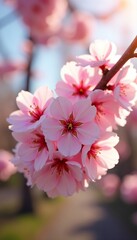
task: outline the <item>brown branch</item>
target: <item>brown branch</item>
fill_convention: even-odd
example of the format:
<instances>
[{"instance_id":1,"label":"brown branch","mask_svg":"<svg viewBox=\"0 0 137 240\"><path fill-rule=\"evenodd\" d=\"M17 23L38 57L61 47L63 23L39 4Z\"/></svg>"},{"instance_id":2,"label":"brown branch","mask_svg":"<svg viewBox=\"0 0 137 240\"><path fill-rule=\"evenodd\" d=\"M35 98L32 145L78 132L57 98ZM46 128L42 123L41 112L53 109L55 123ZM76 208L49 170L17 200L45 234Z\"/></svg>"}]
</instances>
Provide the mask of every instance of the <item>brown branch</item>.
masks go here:
<instances>
[{"instance_id":1,"label":"brown branch","mask_svg":"<svg viewBox=\"0 0 137 240\"><path fill-rule=\"evenodd\" d=\"M33 40L31 36L27 39L30 41L31 41L31 48L29 52L28 51L27 61L28 63L26 71L26 77L24 90L26 91L30 91L31 85L30 87L31 83L31 80L32 66L34 58L34 53L35 45Z\"/></svg>"},{"instance_id":2,"label":"brown branch","mask_svg":"<svg viewBox=\"0 0 137 240\"><path fill-rule=\"evenodd\" d=\"M127 49L115 65L104 75L103 76L99 83L97 85L94 89L94 90L99 89L105 90L108 82L109 82L113 77L121 68L128 60L132 58L137 57L137 53L135 53L135 51L137 47L137 35L135 38Z\"/></svg>"}]
</instances>

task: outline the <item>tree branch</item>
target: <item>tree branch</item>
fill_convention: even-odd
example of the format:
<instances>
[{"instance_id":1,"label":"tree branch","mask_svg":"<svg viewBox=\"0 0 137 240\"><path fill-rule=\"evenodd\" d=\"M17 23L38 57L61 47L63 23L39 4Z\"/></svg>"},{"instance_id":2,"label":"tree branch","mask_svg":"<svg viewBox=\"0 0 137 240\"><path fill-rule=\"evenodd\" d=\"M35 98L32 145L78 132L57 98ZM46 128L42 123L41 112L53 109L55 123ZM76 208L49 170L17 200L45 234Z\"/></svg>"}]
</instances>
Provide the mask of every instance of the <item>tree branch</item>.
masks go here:
<instances>
[{"instance_id":1,"label":"tree branch","mask_svg":"<svg viewBox=\"0 0 137 240\"><path fill-rule=\"evenodd\" d=\"M30 91L30 85L31 85L30 83L31 79L32 67L34 56L34 51L35 45L33 40L30 36L29 38L28 38L30 42L31 40L31 47L29 52L28 53L28 57L27 62L28 66L27 64L26 75L25 86L24 90L26 91Z\"/></svg>"},{"instance_id":2,"label":"tree branch","mask_svg":"<svg viewBox=\"0 0 137 240\"><path fill-rule=\"evenodd\" d=\"M115 65L104 75L103 76L99 83L97 85L94 89L94 90L99 89L105 90L108 82L109 82L113 77L121 68L128 60L132 58L137 57L137 53L135 53L135 51L137 47L137 35L135 38L127 49Z\"/></svg>"}]
</instances>

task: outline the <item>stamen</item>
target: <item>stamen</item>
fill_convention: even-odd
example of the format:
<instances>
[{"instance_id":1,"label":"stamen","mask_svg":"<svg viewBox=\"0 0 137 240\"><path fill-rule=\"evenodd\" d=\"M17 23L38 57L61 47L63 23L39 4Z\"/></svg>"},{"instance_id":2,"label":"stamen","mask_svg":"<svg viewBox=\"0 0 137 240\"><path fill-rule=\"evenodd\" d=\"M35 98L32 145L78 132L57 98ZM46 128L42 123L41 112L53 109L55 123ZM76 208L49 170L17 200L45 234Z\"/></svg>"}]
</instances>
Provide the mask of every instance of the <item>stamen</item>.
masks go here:
<instances>
[{"instance_id":1,"label":"stamen","mask_svg":"<svg viewBox=\"0 0 137 240\"><path fill-rule=\"evenodd\" d=\"M82 79L79 86L78 86L75 84L73 84L74 90L75 90L73 94L73 96L78 95L86 97L88 96L87 92L90 87L90 85L86 86L85 87Z\"/></svg>"},{"instance_id":2,"label":"stamen","mask_svg":"<svg viewBox=\"0 0 137 240\"><path fill-rule=\"evenodd\" d=\"M43 113L43 111L39 108L40 107L35 105L35 104L31 105L30 106L31 111L30 109L29 111L29 115L33 117L34 118L30 121L33 123L39 120Z\"/></svg>"},{"instance_id":3,"label":"stamen","mask_svg":"<svg viewBox=\"0 0 137 240\"><path fill-rule=\"evenodd\" d=\"M72 123L68 123L68 127L67 125L68 130L72 130L73 128L73 124Z\"/></svg>"},{"instance_id":4,"label":"stamen","mask_svg":"<svg viewBox=\"0 0 137 240\"><path fill-rule=\"evenodd\" d=\"M77 137L77 130L76 132L77 127L81 126L83 124L80 122L75 122L74 118L73 113L71 113L68 119L69 120L60 120L60 122L63 126L64 127L62 131L62 135L64 135L64 134L69 132L75 136Z\"/></svg>"}]
</instances>

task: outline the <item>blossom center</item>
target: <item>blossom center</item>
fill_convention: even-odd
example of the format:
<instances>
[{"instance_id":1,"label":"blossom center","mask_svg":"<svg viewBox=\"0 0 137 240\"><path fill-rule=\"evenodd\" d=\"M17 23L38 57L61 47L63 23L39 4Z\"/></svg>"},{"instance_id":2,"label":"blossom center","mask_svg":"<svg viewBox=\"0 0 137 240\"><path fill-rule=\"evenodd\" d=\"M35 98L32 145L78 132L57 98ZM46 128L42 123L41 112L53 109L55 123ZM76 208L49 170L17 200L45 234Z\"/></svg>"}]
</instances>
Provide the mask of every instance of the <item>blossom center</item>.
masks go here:
<instances>
[{"instance_id":1,"label":"blossom center","mask_svg":"<svg viewBox=\"0 0 137 240\"><path fill-rule=\"evenodd\" d=\"M94 144L93 144L87 154L87 155L90 160L90 157L93 157L95 160L97 157L99 153L100 155L100 147Z\"/></svg>"},{"instance_id":2,"label":"blossom center","mask_svg":"<svg viewBox=\"0 0 137 240\"><path fill-rule=\"evenodd\" d=\"M67 125L68 131L69 131L73 129L73 124L72 123L68 123L68 127Z\"/></svg>"},{"instance_id":3,"label":"blossom center","mask_svg":"<svg viewBox=\"0 0 137 240\"><path fill-rule=\"evenodd\" d=\"M74 119L73 113L71 113L68 119L69 120L60 120L60 122L63 126L62 135L64 135L64 134L69 132L73 135L77 137L77 131L76 131L79 126L83 124L80 122L76 122Z\"/></svg>"},{"instance_id":4,"label":"blossom center","mask_svg":"<svg viewBox=\"0 0 137 240\"><path fill-rule=\"evenodd\" d=\"M43 135L39 133L36 133L35 135L35 139L33 140L33 144L34 144L37 149L38 147L38 152L39 152L45 148L48 150L47 144Z\"/></svg>"},{"instance_id":5,"label":"blossom center","mask_svg":"<svg viewBox=\"0 0 137 240\"><path fill-rule=\"evenodd\" d=\"M67 164L67 162L68 160L64 158L64 159L55 158L53 164L52 162L51 168L55 170L58 175L61 175L63 172L64 171L68 173L69 173L69 168Z\"/></svg>"},{"instance_id":6,"label":"blossom center","mask_svg":"<svg viewBox=\"0 0 137 240\"><path fill-rule=\"evenodd\" d=\"M120 84L120 96L126 96L127 95L126 92L127 88L124 84Z\"/></svg>"},{"instance_id":7,"label":"blossom center","mask_svg":"<svg viewBox=\"0 0 137 240\"><path fill-rule=\"evenodd\" d=\"M32 6L32 9L33 13L39 14L41 11L41 7L38 5L36 4Z\"/></svg>"},{"instance_id":8,"label":"blossom center","mask_svg":"<svg viewBox=\"0 0 137 240\"><path fill-rule=\"evenodd\" d=\"M78 86L75 84L73 84L74 91L73 96L77 95L85 97L89 96L88 95L88 93L87 92L90 87L91 86L84 86L83 80L82 79L79 86Z\"/></svg>"},{"instance_id":9,"label":"blossom center","mask_svg":"<svg viewBox=\"0 0 137 240\"><path fill-rule=\"evenodd\" d=\"M32 118L31 122L33 123L39 120L43 113L43 110L40 109L38 105L32 104L34 105L30 105L30 107L29 114Z\"/></svg>"}]
</instances>

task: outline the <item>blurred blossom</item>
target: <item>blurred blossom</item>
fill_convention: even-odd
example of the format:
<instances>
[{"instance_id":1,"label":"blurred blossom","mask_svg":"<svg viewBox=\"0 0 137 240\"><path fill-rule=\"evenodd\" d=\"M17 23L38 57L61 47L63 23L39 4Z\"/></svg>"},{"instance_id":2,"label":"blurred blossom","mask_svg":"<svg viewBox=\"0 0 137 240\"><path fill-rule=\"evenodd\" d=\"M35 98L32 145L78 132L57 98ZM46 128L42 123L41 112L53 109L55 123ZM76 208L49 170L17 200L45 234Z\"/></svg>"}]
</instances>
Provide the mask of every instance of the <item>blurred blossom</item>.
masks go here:
<instances>
[{"instance_id":1,"label":"blurred blossom","mask_svg":"<svg viewBox=\"0 0 137 240\"><path fill-rule=\"evenodd\" d=\"M131 130L129 131L133 131L132 132L136 137L137 133L136 135L137 123L137 106L135 106L134 105L133 110L129 116L128 118L127 125L127 127Z\"/></svg>"},{"instance_id":2,"label":"blurred blossom","mask_svg":"<svg viewBox=\"0 0 137 240\"><path fill-rule=\"evenodd\" d=\"M4 150L0 150L0 180L5 181L9 179L11 175L15 174L16 172L16 168L11 162L11 158L12 160L13 156L10 152Z\"/></svg>"},{"instance_id":3,"label":"blurred blossom","mask_svg":"<svg viewBox=\"0 0 137 240\"><path fill-rule=\"evenodd\" d=\"M124 160L128 159L129 155L130 157L131 151L130 146L129 145L126 141L121 139L117 145L116 148L119 153L120 157L120 160Z\"/></svg>"},{"instance_id":4,"label":"blurred blossom","mask_svg":"<svg viewBox=\"0 0 137 240\"><path fill-rule=\"evenodd\" d=\"M131 219L133 223L133 224L137 225L137 212L134 212L131 217Z\"/></svg>"},{"instance_id":5,"label":"blurred blossom","mask_svg":"<svg viewBox=\"0 0 137 240\"><path fill-rule=\"evenodd\" d=\"M106 197L114 197L118 191L120 184L120 178L115 174L110 173L110 174L105 175L100 181L99 183L98 183L101 188L101 189L103 193Z\"/></svg>"},{"instance_id":6,"label":"blurred blossom","mask_svg":"<svg viewBox=\"0 0 137 240\"><path fill-rule=\"evenodd\" d=\"M26 68L26 64L21 62L7 61L1 61L0 64L0 76L2 77L8 74L11 74L16 73L20 71L24 71Z\"/></svg>"},{"instance_id":7,"label":"blurred blossom","mask_svg":"<svg viewBox=\"0 0 137 240\"><path fill-rule=\"evenodd\" d=\"M61 22L66 12L67 4L66 0L28 0L30 1L22 0L17 0L16 3L16 8L19 13L22 17L25 24L29 27L31 34L34 38L35 40L42 41L40 40L45 41L43 39L47 40L49 37L56 34L60 28Z\"/></svg>"},{"instance_id":8,"label":"blurred blossom","mask_svg":"<svg viewBox=\"0 0 137 240\"><path fill-rule=\"evenodd\" d=\"M130 174L125 176L121 185L120 192L121 190L121 196L122 198L125 202L133 204L133 203L137 203L137 173L132 173L134 174Z\"/></svg>"},{"instance_id":9,"label":"blurred blossom","mask_svg":"<svg viewBox=\"0 0 137 240\"><path fill-rule=\"evenodd\" d=\"M85 44L89 44L89 43L91 39L93 28L92 30L94 23L94 19L91 14L85 12L75 11L74 11L70 18L68 23L62 27L61 33L61 37L67 42L72 43L81 43L85 45ZM72 27L73 25L73 29Z\"/></svg>"}]
</instances>

